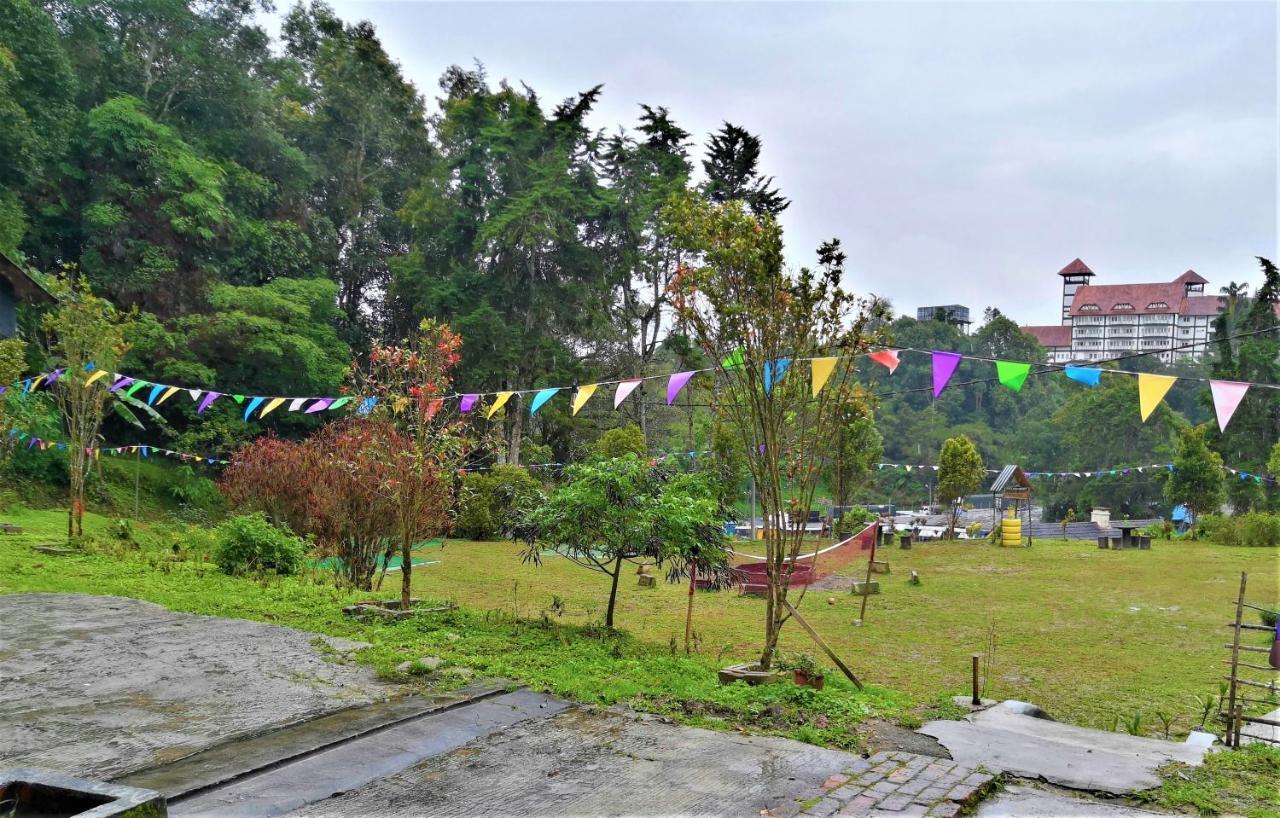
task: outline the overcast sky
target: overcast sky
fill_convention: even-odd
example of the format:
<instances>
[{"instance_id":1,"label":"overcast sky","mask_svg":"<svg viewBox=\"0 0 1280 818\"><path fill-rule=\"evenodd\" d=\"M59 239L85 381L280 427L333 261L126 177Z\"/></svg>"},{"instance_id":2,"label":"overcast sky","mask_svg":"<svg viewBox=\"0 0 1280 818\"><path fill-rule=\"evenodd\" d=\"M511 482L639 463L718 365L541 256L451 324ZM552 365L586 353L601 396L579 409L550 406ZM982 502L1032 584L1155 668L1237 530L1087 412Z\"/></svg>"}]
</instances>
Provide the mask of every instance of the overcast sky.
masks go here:
<instances>
[{"instance_id":1,"label":"overcast sky","mask_svg":"<svg viewBox=\"0 0 1280 818\"><path fill-rule=\"evenodd\" d=\"M606 87L592 124L607 128L634 124L639 104L665 105L699 143L726 119L762 136L764 167L794 204L782 215L792 261L807 263L820 240L836 235L846 244L853 287L889 297L900 313L928 304L994 305L1023 323L1057 323L1060 295L1056 271L1079 255L1098 273L1097 283L1171 280L1190 267L1210 279L1212 291L1229 280L1260 281L1254 255L1277 255L1277 20L1275 3L1050 3L639 4L366 2L331 0L342 18L372 20L386 47L428 98L438 96L437 78L448 64L484 62L493 80L525 81L550 103L600 82Z\"/></svg>"}]
</instances>

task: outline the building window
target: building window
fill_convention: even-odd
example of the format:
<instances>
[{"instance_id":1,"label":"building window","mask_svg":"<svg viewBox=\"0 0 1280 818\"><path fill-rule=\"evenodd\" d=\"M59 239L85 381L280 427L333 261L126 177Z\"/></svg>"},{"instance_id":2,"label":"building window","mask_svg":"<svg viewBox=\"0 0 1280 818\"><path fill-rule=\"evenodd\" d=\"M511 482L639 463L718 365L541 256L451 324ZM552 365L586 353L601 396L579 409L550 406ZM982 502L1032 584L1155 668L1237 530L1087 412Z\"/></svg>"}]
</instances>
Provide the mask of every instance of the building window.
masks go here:
<instances>
[{"instance_id":1,"label":"building window","mask_svg":"<svg viewBox=\"0 0 1280 818\"><path fill-rule=\"evenodd\" d=\"M1134 311L1134 306L1130 303L1122 302L1113 305L1113 311Z\"/></svg>"},{"instance_id":2,"label":"building window","mask_svg":"<svg viewBox=\"0 0 1280 818\"><path fill-rule=\"evenodd\" d=\"M1100 307L1096 304L1092 303L1082 304L1079 309L1083 312L1096 312L1100 311Z\"/></svg>"},{"instance_id":3,"label":"building window","mask_svg":"<svg viewBox=\"0 0 1280 818\"><path fill-rule=\"evenodd\" d=\"M1154 302L1147 305L1147 309L1152 310L1160 309L1165 310L1169 309L1168 304L1162 301Z\"/></svg>"}]
</instances>

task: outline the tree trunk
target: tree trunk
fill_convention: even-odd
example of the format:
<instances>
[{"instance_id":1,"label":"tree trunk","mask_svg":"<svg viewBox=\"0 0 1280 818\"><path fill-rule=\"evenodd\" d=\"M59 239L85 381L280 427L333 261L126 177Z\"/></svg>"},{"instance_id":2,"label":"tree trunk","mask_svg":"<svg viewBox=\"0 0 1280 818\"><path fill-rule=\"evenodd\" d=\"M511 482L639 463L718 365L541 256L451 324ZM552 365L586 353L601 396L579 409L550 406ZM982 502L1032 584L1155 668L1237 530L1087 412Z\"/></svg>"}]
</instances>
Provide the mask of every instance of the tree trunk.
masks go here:
<instances>
[{"instance_id":1,"label":"tree trunk","mask_svg":"<svg viewBox=\"0 0 1280 818\"><path fill-rule=\"evenodd\" d=\"M611 589L607 607L606 618L606 627L611 630L614 628L614 616L617 593L622 566L622 556L616 558L612 575Z\"/></svg>"},{"instance_id":2,"label":"tree trunk","mask_svg":"<svg viewBox=\"0 0 1280 818\"><path fill-rule=\"evenodd\" d=\"M524 423L523 401L521 395L516 395L516 409L511 430L511 436L508 448L508 460L511 465L520 465L520 457Z\"/></svg>"},{"instance_id":3,"label":"tree trunk","mask_svg":"<svg viewBox=\"0 0 1280 818\"><path fill-rule=\"evenodd\" d=\"M690 562L690 573L685 628L684 646L686 655L691 655L692 622L697 566L696 560Z\"/></svg>"},{"instance_id":4,"label":"tree trunk","mask_svg":"<svg viewBox=\"0 0 1280 818\"><path fill-rule=\"evenodd\" d=\"M411 599L411 582L412 578L411 545L410 538L406 537L402 542L401 552L402 558L402 566L401 611L410 611Z\"/></svg>"}]
</instances>

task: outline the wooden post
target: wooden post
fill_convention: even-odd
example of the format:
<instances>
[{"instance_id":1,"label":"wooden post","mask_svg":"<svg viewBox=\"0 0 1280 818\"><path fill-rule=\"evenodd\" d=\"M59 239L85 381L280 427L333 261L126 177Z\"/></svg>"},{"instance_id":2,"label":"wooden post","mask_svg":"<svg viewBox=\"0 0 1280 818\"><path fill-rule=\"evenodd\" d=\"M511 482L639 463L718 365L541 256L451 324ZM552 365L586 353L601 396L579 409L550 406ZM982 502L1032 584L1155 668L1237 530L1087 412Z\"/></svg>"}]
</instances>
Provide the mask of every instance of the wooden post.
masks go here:
<instances>
[{"instance_id":1,"label":"wooden post","mask_svg":"<svg viewBox=\"0 0 1280 818\"><path fill-rule=\"evenodd\" d=\"M140 496L140 461L141 457L140 450L140 445L135 451L135 500L134 519L135 521L139 518Z\"/></svg>"},{"instance_id":2,"label":"wooden post","mask_svg":"<svg viewBox=\"0 0 1280 818\"><path fill-rule=\"evenodd\" d=\"M1240 584L1234 621L1229 694L1227 732L1227 746L1238 747L1232 743L1233 735L1238 737L1239 727L1237 720L1237 680L1241 635L1241 627L1247 579L1247 572L1241 572Z\"/></svg>"},{"instance_id":3,"label":"wooden post","mask_svg":"<svg viewBox=\"0 0 1280 818\"><path fill-rule=\"evenodd\" d=\"M876 535L873 542L868 563L863 592L859 620L861 622L865 621L865 612L870 591L870 585L872 570L872 564L875 559L877 543L881 534L878 521L876 527Z\"/></svg>"},{"instance_id":4,"label":"wooden post","mask_svg":"<svg viewBox=\"0 0 1280 818\"><path fill-rule=\"evenodd\" d=\"M863 685L852 672L819 635L803 618L787 599L782 598L781 603L814 640L817 644L855 686L859 690L863 690Z\"/></svg>"},{"instance_id":5,"label":"wooden post","mask_svg":"<svg viewBox=\"0 0 1280 818\"><path fill-rule=\"evenodd\" d=\"M979 665L982 654L976 653L971 655L972 665L972 695L971 704L975 706L980 706L981 702L979 680Z\"/></svg>"}]
</instances>

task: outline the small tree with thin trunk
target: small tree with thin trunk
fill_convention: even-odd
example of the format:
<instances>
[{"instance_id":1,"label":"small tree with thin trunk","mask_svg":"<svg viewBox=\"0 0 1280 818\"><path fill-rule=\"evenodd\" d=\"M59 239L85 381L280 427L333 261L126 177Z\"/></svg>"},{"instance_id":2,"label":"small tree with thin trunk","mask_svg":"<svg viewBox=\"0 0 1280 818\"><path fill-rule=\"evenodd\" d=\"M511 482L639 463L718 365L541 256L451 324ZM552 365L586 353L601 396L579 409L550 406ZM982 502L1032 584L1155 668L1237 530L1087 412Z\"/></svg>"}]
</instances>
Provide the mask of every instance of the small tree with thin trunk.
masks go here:
<instances>
[{"instance_id":1,"label":"small tree with thin trunk","mask_svg":"<svg viewBox=\"0 0 1280 818\"><path fill-rule=\"evenodd\" d=\"M985 468L980 454L971 440L965 434L944 440L938 464L938 498L948 504L950 509L950 521L948 529L948 538L954 538L958 514L958 500L977 491L985 475Z\"/></svg>"},{"instance_id":2,"label":"small tree with thin trunk","mask_svg":"<svg viewBox=\"0 0 1280 818\"><path fill-rule=\"evenodd\" d=\"M1226 495L1221 457L1208 448L1205 439L1207 426L1184 427L1179 433L1178 449L1174 459L1174 468L1164 487L1165 497L1172 503L1185 505L1192 513L1191 537L1196 537L1194 523L1202 514L1217 512L1226 501Z\"/></svg>"},{"instance_id":3,"label":"small tree with thin trunk","mask_svg":"<svg viewBox=\"0 0 1280 818\"><path fill-rule=\"evenodd\" d=\"M696 587L701 578L709 588L722 589L731 586L734 573L728 562L729 555L723 521L729 516L724 506L716 496L716 480L712 474L680 474L671 480L657 498L654 517L657 534L664 544L671 562L667 577L670 582L688 579L684 640L684 652L690 655L693 638L693 612Z\"/></svg>"},{"instance_id":4,"label":"small tree with thin trunk","mask_svg":"<svg viewBox=\"0 0 1280 818\"><path fill-rule=\"evenodd\" d=\"M46 379L45 386L52 391L61 414L67 445L70 492L68 520L68 539L75 539L82 535L82 523L85 501L85 486L99 443L99 431L108 407L113 405L132 423L139 423L123 403L140 404L134 399L126 399L120 391L124 386L114 372L128 347L127 339L135 314L120 312L107 300L94 296L84 278L73 280L67 273L54 278L49 288L57 304L42 317L41 325L45 338L46 351L57 367Z\"/></svg>"},{"instance_id":5,"label":"small tree with thin trunk","mask_svg":"<svg viewBox=\"0 0 1280 818\"><path fill-rule=\"evenodd\" d=\"M688 195L668 207L665 226L688 261L671 283L672 303L694 341L714 364L716 383L715 412L736 433L756 487L764 519L766 590L763 645L759 665L768 670L774 658L780 631L789 616L786 606L790 578L804 545L803 521L813 501L815 489L831 458L837 426L844 422L842 408L861 393L853 378L857 356L883 340L872 328L884 311L879 301L859 299L843 289L844 257L836 240L819 247L817 268L788 272L783 266L781 229L769 215L754 216L736 202L716 206ZM821 389L812 389L810 366L824 376Z\"/></svg>"}]
</instances>

